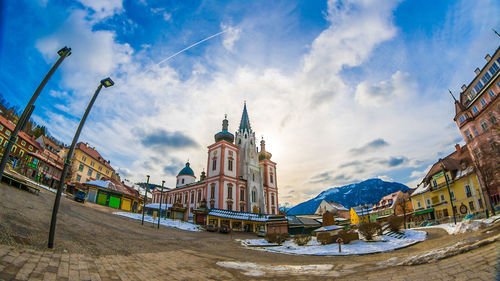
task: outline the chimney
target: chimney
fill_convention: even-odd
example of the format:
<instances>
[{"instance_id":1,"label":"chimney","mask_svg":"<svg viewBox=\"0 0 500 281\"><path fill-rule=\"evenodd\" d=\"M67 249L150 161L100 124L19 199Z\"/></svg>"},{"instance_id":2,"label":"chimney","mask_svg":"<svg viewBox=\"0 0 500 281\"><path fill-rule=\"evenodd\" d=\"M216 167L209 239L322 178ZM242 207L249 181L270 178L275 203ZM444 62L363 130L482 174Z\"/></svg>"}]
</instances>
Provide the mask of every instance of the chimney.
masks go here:
<instances>
[{"instance_id":1,"label":"chimney","mask_svg":"<svg viewBox=\"0 0 500 281\"><path fill-rule=\"evenodd\" d=\"M491 59L491 56L488 54L486 54L485 59L488 63Z\"/></svg>"},{"instance_id":2,"label":"chimney","mask_svg":"<svg viewBox=\"0 0 500 281\"><path fill-rule=\"evenodd\" d=\"M480 73L480 69L478 68L476 68L475 71L474 71L476 75L479 75Z\"/></svg>"},{"instance_id":3,"label":"chimney","mask_svg":"<svg viewBox=\"0 0 500 281\"><path fill-rule=\"evenodd\" d=\"M460 144L456 144L455 146L456 150L460 155L461 152L461 148Z\"/></svg>"},{"instance_id":4,"label":"chimney","mask_svg":"<svg viewBox=\"0 0 500 281\"><path fill-rule=\"evenodd\" d=\"M467 87L464 83L461 87L462 91L465 91Z\"/></svg>"}]
</instances>

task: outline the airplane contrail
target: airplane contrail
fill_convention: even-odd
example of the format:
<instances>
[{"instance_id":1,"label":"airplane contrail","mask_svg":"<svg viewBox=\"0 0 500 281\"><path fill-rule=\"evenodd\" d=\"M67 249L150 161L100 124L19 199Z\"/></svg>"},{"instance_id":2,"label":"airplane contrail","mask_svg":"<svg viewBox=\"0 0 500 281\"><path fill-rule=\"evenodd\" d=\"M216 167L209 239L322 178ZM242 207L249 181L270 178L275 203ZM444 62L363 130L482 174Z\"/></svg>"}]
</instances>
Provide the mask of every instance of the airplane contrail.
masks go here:
<instances>
[{"instance_id":1,"label":"airplane contrail","mask_svg":"<svg viewBox=\"0 0 500 281\"><path fill-rule=\"evenodd\" d=\"M159 65L169 60L183 52L190 49L191 48L196 46L197 45L210 39L220 35L228 31L228 29L227 29L220 32L210 36L191 45L183 49L168 57L157 63L157 65Z\"/></svg>"}]
</instances>

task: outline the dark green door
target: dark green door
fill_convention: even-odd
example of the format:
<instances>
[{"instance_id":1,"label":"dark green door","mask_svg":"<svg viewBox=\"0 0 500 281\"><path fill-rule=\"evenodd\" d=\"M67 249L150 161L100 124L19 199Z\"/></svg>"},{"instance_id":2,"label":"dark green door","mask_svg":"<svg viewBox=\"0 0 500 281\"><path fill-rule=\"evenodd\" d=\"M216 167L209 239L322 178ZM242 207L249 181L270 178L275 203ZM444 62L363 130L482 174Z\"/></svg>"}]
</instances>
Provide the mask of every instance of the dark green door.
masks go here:
<instances>
[{"instance_id":1,"label":"dark green door","mask_svg":"<svg viewBox=\"0 0 500 281\"><path fill-rule=\"evenodd\" d=\"M99 192L97 198L97 203L103 205L108 205L106 204L107 202L107 195L108 197L107 193L103 193Z\"/></svg>"}]
</instances>

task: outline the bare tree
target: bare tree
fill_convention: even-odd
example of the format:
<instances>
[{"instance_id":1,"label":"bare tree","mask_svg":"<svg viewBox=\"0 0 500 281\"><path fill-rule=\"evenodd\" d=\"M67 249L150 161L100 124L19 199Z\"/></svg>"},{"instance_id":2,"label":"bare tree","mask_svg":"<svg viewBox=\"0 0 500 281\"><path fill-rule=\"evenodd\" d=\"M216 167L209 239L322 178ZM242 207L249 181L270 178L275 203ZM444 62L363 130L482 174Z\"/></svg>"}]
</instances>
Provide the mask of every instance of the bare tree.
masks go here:
<instances>
[{"instance_id":1,"label":"bare tree","mask_svg":"<svg viewBox=\"0 0 500 281\"><path fill-rule=\"evenodd\" d=\"M405 230L407 227L407 213L409 213L411 209L408 205L408 204L410 201L410 197L409 192L405 192L407 193L403 193L402 196L399 197L395 200L397 200L396 205L396 215L400 215L398 213L398 211L403 214L404 220L404 224Z\"/></svg>"}]
</instances>

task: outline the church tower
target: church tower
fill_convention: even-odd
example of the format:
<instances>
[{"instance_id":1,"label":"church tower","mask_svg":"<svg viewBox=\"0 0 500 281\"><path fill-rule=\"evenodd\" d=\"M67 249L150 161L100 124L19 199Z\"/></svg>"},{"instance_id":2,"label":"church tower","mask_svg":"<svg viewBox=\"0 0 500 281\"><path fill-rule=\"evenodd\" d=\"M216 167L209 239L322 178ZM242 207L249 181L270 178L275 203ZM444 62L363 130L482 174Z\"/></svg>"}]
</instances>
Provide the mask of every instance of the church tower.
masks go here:
<instances>
[{"instance_id":1,"label":"church tower","mask_svg":"<svg viewBox=\"0 0 500 281\"><path fill-rule=\"evenodd\" d=\"M263 180L261 174L257 152L255 133L252 131L245 102L239 128L235 135L236 144L239 148L239 178L245 180L247 184L246 188L247 194L247 211L257 213L266 213L267 210L263 185Z\"/></svg>"}]
</instances>

